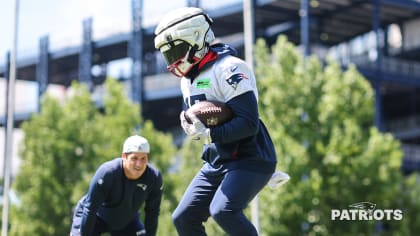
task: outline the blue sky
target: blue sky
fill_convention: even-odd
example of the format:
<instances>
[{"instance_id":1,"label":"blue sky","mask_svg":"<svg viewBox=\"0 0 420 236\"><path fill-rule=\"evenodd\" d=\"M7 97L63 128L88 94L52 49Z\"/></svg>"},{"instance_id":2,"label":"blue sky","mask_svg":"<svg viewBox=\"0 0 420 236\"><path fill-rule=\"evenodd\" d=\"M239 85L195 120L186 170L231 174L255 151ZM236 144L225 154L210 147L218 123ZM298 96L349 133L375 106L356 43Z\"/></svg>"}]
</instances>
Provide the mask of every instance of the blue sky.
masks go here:
<instances>
[{"instance_id":1,"label":"blue sky","mask_svg":"<svg viewBox=\"0 0 420 236\"><path fill-rule=\"evenodd\" d=\"M115 34L119 32L127 32L130 30L131 8L131 0L33 0L20 0L18 32L18 58L36 54L38 50L39 38L46 35L50 36L50 46L52 50L78 44L81 40L82 24L83 19L93 16L93 35L94 39L103 37L110 34ZM2 33L0 39L0 63L4 62L7 51L11 49L13 42L14 0L5 0L0 2L0 28ZM186 0L172 0L168 1L150 0L144 0L143 7L145 15L143 19L145 25L157 22L160 16L174 7L185 5Z\"/></svg>"},{"instance_id":2,"label":"blue sky","mask_svg":"<svg viewBox=\"0 0 420 236\"><path fill-rule=\"evenodd\" d=\"M82 23L83 19L93 16L93 35L94 39L103 37L110 34L116 34L119 32L128 32L131 28L130 24L131 16L131 0L20 0L18 32L18 58L34 55L38 52L39 38L46 35L50 36L50 49L54 49L77 45L81 41ZM0 3L0 28L1 32L0 43L0 64L4 63L7 51L11 49L13 41L14 4L15 0L2 0ZM157 22L163 14L177 7L186 6L188 0L143 0L143 24L146 26ZM239 0L219 0L207 1L201 0L202 6L206 8L241 1Z\"/></svg>"}]
</instances>

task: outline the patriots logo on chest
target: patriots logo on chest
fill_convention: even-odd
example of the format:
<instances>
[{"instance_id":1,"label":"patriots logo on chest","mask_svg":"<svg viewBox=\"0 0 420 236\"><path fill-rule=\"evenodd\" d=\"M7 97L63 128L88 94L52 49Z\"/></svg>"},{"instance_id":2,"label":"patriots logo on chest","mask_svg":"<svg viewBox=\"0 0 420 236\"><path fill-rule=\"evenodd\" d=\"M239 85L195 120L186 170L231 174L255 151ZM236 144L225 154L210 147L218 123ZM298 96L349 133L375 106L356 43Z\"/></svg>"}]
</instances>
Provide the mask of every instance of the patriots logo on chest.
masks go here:
<instances>
[{"instance_id":1,"label":"patriots logo on chest","mask_svg":"<svg viewBox=\"0 0 420 236\"><path fill-rule=\"evenodd\" d=\"M148 186L145 184L139 183L138 182L137 187L141 187L139 188L143 189L144 192L146 190Z\"/></svg>"},{"instance_id":2,"label":"patriots logo on chest","mask_svg":"<svg viewBox=\"0 0 420 236\"><path fill-rule=\"evenodd\" d=\"M242 81L244 79L249 79L242 73L236 73L238 74L234 74L227 79L226 78L226 82L236 90L237 87L241 80Z\"/></svg>"}]
</instances>

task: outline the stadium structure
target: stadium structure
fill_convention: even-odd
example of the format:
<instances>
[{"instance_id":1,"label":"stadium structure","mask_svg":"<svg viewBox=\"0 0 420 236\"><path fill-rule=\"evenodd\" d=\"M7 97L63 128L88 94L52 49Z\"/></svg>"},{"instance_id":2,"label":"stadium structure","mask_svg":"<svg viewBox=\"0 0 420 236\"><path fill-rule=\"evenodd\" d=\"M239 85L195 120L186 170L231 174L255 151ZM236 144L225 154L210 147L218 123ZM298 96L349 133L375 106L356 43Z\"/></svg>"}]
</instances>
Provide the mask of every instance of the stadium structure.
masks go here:
<instances>
[{"instance_id":1,"label":"stadium structure","mask_svg":"<svg viewBox=\"0 0 420 236\"><path fill-rule=\"evenodd\" d=\"M245 0L251 7L244 10L244 3L239 1L230 5L207 9L197 0L188 0L185 5L203 7L215 21L213 28L216 35L239 50L240 56L244 58L244 27L249 27L256 38L264 38L269 45L274 43L280 34L286 35L290 41L299 46L304 56L315 54L322 59L331 54L346 68L351 62L355 64L360 72L368 79L375 91L375 126L383 132L390 132L401 141L404 152L403 171L408 172L420 170L420 95L416 92L420 92L420 1L414 0ZM112 61L128 58L131 62L131 74L128 78L122 77L117 79L126 84L132 101L141 105L143 118L153 120L157 128L164 131L170 131L179 125L178 116L183 103L177 80L167 73L165 63L153 45L153 34L156 26L142 27L143 11L143 0L131 0L131 32L113 35L94 41L92 37L92 18L88 18L83 21L82 44L57 50L51 50L48 35L39 39L39 51L37 55L27 57L17 61L17 79L37 82L39 97L46 92L47 86L54 83L68 88L74 80L85 83L94 94L107 77L107 67ZM0 65L0 77L8 78L9 72L10 56L6 56L6 62ZM13 117L16 128L32 114L17 114ZM251 25L244 25L244 12L249 13ZM7 113L0 121L1 127L6 124Z\"/></svg>"}]
</instances>

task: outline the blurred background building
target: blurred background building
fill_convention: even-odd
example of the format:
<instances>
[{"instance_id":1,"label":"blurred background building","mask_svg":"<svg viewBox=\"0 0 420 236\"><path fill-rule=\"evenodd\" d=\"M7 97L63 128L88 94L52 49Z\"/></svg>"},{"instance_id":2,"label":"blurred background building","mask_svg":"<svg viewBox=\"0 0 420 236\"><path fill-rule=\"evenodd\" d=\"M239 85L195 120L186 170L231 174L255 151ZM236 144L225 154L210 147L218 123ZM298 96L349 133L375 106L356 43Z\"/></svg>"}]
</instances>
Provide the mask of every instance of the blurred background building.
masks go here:
<instances>
[{"instance_id":1,"label":"blurred background building","mask_svg":"<svg viewBox=\"0 0 420 236\"><path fill-rule=\"evenodd\" d=\"M264 38L270 46L280 34L286 35L290 41L296 44L305 56L316 54L323 60L328 56L338 60L344 69L351 63L355 64L360 72L368 79L375 91L375 124L379 130L391 133L403 143L404 156L403 171L408 172L420 170L420 95L416 92L420 92L420 1L414 0L249 0L252 10L251 25L244 25L243 12L248 11L241 0L208 1L192 0L183 0L181 3L174 1L167 7L196 6L204 8L215 21L213 28L218 40L228 43L237 48L241 57L244 57L244 27L251 27L256 38ZM180 132L178 116L182 105L181 93L178 86L178 79L167 73L165 63L153 45L153 33L162 11L158 15L148 9L147 1L131 0L127 2L129 11L128 25L108 30L107 34L95 33L104 31L95 29L95 18L87 17L80 23L82 30L77 33L78 42L61 42L61 47L52 46L51 41L53 34L31 39L38 44L35 51L17 58L17 73L15 117L15 139L20 140L19 125L34 113L39 111L39 98L47 93L63 100L72 81L76 80L87 84L97 105L101 106L100 96L103 92L103 83L106 77L113 77L126 85L127 96L142 107L142 117L153 120L158 129L176 134ZM7 53L0 61L0 126L4 128L6 121L6 99L10 57ZM2 128L0 136L0 151L4 153L4 133ZM16 156L17 149L13 148Z\"/></svg>"}]
</instances>

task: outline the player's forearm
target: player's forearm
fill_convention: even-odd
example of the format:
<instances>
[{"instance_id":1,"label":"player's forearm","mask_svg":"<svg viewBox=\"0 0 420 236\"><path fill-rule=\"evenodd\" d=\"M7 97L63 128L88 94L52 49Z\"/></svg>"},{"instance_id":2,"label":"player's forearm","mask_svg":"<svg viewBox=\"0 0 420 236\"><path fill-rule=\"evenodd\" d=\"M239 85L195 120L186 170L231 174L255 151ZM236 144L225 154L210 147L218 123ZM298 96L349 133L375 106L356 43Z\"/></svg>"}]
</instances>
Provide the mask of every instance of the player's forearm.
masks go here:
<instances>
[{"instance_id":1,"label":"player's forearm","mask_svg":"<svg viewBox=\"0 0 420 236\"><path fill-rule=\"evenodd\" d=\"M97 182L94 177L92 181L91 180L91 185L85 199L83 203L83 215L81 225L81 235L84 236L90 236L92 233L95 226L96 220L96 213L99 207L103 201L105 197L102 191L100 191L94 183Z\"/></svg>"},{"instance_id":2,"label":"player's forearm","mask_svg":"<svg viewBox=\"0 0 420 236\"><path fill-rule=\"evenodd\" d=\"M158 222L159 211L158 213L154 212L152 213L146 214L145 218L145 222L146 236L155 236L157 232Z\"/></svg>"},{"instance_id":3,"label":"player's forearm","mask_svg":"<svg viewBox=\"0 0 420 236\"><path fill-rule=\"evenodd\" d=\"M236 116L232 120L222 125L212 128L211 129L211 136L213 142L224 143L228 143L232 142L254 135L258 132L258 126L259 122L258 115L258 105L255 96L251 90L245 93L234 98L227 103L231 108Z\"/></svg>"},{"instance_id":4,"label":"player's forearm","mask_svg":"<svg viewBox=\"0 0 420 236\"><path fill-rule=\"evenodd\" d=\"M158 180L155 184L154 189L151 194L146 201L145 208L145 222L146 236L155 236L157 232L159 213L160 215L160 207L163 191L162 185L163 183L162 177L160 174Z\"/></svg>"}]
</instances>

